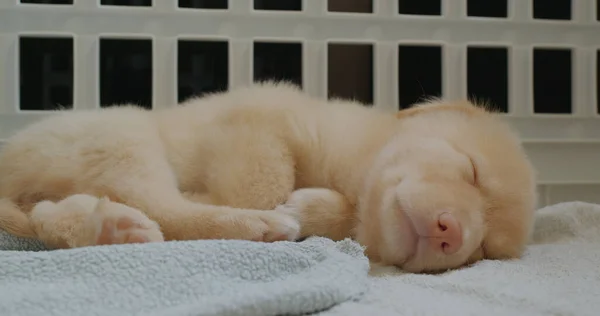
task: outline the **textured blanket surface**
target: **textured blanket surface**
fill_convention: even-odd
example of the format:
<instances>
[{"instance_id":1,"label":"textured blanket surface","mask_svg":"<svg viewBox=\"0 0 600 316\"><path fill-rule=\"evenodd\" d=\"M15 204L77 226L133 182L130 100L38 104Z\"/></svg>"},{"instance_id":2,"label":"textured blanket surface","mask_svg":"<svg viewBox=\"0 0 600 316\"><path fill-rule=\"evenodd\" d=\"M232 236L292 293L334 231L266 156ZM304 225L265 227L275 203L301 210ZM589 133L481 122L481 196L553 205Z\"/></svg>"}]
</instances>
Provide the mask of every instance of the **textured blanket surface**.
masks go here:
<instances>
[{"instance_id":1,"label":"textured blanket surface","mask_svg":"<svg viewBox=\"0 0 600 316\"><path fill-rule=\"evenodd\" d=\"M348 300L357 299L362 295L367 286L369 265L361 247L353 241L345 240L337 243L323 238L311 238L301 242L260 243L240 241L206 241L176 242L92 247L64 250L44 251L38 243L12 237L0 232L0 315L13 316L38 316L143 315L148 316L181 315L295 315L321 311Z\"/></svg>"},{"instance_id":2,"label":"textured blanket surface","mask_svg":"<svg viewBox=\"0 0 600 316\"><path fill-rule=\"evenodd\" d=\"M510 261L483 261L471 267L438 275L422 275L404 274L391 268L373 267L369 285L370 289L363 298L355 302L347 302L322 313L324 315L480 315L560 315L595 316L600 315L600 205L578 202L567 202L546 207L538 211L534 235L523 259Z\"/></svg>"}]
</instances>

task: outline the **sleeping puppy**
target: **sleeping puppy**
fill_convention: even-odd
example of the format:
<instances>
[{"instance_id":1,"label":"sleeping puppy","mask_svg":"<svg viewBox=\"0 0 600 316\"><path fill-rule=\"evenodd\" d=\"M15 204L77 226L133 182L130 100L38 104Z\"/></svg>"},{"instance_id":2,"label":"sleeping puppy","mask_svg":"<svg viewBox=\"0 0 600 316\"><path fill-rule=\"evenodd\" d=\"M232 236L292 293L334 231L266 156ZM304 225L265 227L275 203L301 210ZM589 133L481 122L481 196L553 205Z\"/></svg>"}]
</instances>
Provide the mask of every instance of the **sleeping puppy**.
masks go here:
<instances>
[{"instance_id":1,"label":"sleeping puppy","mask_svg":"<svg viewBox=\"0 0 600 316\"><path fill-rule=\"evenodd\" d=\"M398 266L409 272L433 272L461 266L483 259L504 259L519 258L531 233L537 196L534 170L523 152L518 139L502 120L482 107L466 102L446 102L433 100L395 114L400 119L394 134L362 165L347 165L348 171L360 177L353 200L336 191L319 188L305 188L294 191L287 202L278 209L296 216L302 227L301 235L319 235L338 240L350 235L366 246L367 254L372 261Z\"/></svg>"},{"instance_id":2,"label":"sleeping puppy","mask_svg":"<svg viewBox=\"0 0 600 316\"><path fill-rule=\"evenodd\" d=\"M374 261L397 266L412 272L427 272L455 268L482 259L518 258L530 233L536 196L533 170L516 137L500 118L467 102L434 101L397 113L342 100L323 100L310 97L291 85L268 82L191 100L175 107L150 111L130 106L115 107L92 111L59 112L22 130L8 140L0 155L0 227L17 236L37 238L50 247L57 248L168 240L237 239L269 242L318 235L337 240L352 236L366 247L367 255Z\"/></svg>"}]
</instances>

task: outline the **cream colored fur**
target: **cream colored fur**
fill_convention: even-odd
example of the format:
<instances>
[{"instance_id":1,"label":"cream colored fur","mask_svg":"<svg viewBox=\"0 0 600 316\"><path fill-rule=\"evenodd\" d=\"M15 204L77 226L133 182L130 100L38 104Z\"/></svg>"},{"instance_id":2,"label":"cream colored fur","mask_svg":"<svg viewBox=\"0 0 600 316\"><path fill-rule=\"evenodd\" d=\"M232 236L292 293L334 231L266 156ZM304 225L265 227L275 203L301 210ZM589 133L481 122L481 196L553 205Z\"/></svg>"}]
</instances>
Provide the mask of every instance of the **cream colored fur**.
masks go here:
<instances>
[{"instance_id":1,"label":"cream colored fur","mask_svg":"<svg viewBox=\"0 0 600 316\"><path fill-rule=\"evenodd\" d=\"M530 233L536 196L534 174L517 138L500 118L466 102L433 101L415 108L395 113L340 100L328 101L312 98L285 84L265 83L188 101L182 105L161 110L147 111L132 107L117 107L95 111L62 112L25 128L8 140L0 156L0 227L18 236L38 238L50 246L63 248L116 243L226 238L262 241L291 240L311 235L325 236L337 240L352 236L365 245L371 259L416 272L453 268L484 258L518 258ZM451 213L461 226L462 247L450 255L435 248L436 240L426 232L439 227L435 218L441 212Z\"/></svg>"}]
</instances>

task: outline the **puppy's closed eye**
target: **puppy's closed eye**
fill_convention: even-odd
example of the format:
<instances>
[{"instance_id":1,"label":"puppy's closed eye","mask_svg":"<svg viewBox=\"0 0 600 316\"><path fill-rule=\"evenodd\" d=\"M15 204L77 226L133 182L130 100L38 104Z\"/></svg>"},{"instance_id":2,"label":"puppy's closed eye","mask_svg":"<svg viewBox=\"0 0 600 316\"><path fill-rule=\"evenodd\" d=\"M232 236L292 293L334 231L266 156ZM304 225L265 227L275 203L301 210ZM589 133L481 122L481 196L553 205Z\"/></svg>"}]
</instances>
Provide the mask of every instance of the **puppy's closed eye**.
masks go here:
<instances>
[{"instance_id":1,"label":"puppy's closed eye","mask_svg":"<svg viewBox=\"0 0 600 316\"><path fill-rule=\"evenodd\" d=\"M474 160L470 157L467 158L469 159L472 171L472 183L474 186L478 186L478 177L477 168Z\"/></svg>"}]
</instances>

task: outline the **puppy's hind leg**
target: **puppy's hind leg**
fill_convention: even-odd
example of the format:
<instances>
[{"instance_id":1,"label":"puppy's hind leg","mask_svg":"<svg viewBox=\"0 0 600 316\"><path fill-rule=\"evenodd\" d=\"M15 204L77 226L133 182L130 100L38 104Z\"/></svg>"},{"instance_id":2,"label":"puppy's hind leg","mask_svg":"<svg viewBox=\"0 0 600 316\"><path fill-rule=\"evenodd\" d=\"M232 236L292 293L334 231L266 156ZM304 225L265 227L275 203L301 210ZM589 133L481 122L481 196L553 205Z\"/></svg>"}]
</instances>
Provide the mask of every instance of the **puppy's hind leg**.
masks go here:
<instances>
[{"instance_id":1,"label":"puppy's hind leg","mask_svg":"<svg viewBox=\"0 0 600 316\"><path fill-rule=\"evenodd\" d=\"M210 140L214 143L208 145L211 157L206 166L207 174L205 182L211 200L223 205L239 208L267 210L272 210L278 205L286 201L294 188L295 180L295 167L292 154L282 139L271 133L249 128L236 126L223 128Z\"/></svg>"},{"instance_id":2,"label":"puppy's hind leg","mask_svg":"<svg viewBox=\"0 0 600 316\"><path fill-rule=\"evenodd\" d=\"M126 164L119 160L113 161L109 159L119 159L120 155L109 155L104 162L113 168L103 168L102 176L91 178L85 191L100 196L106 195L126 205L139 209L159 224L166 240L229 239L236 239L260 241L296 240L300 227L294 217L285 214L252 209L205 204L192 201L180 192L175 176L166 158L153 150L132 144L123 155L128 157Z\"/></svg>"},{"instance_id":3,"label":"puppy's hind leg","mask_svg":"<svg viewBox=\"0 0 600 316\"><path fill-rule=\"evenodd\" d=\"M134 206L144 212L159 224L166 240L228 239L235 239L261 241L296 240L300 229L297 219L287 214L269 211L235 208L224 206L198 203L185 198L178 190L176 186L170 186L154 179L144 181L140 179L138 186L116 187L115 193L123 203Z\"/></svg>"},{"instance_id":4,"label":"puppy's hind leg","mask_svg":"<svg viewBox=\"0 0 600 316\"><path fill-rule=\"evenodd\" d=\"M56 203L49 201L42 201L35 205L30 214L31 224L39 240L51 248L70 248L110 244L157 242L164 240L158 225L149 219L140 211L119 203L112 202L105 198L99 198L89 195L79 194L70 196Z\"/></svg>"}]
</instances>

